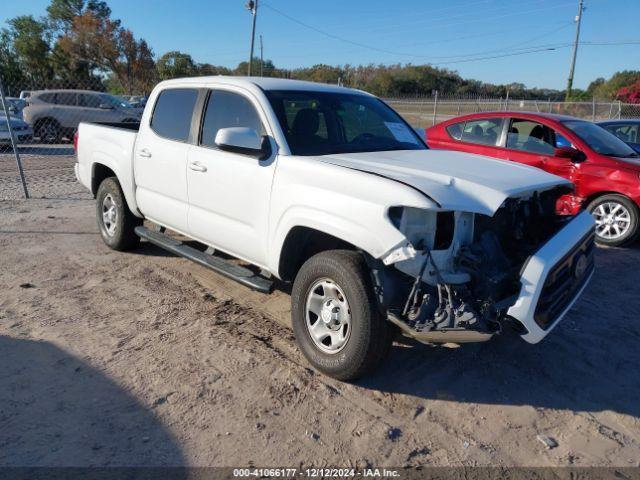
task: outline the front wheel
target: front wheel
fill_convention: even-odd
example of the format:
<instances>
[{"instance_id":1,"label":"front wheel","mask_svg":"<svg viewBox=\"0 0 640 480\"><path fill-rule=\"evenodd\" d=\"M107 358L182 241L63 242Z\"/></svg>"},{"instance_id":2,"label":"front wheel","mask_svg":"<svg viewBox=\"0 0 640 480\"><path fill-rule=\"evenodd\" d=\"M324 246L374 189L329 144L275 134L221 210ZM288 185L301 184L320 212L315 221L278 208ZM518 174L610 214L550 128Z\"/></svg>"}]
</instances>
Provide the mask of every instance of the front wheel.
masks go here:
<instances>
[{"instance_id":1,"label":"front wheel","mask_svg":"<svg viewBox=\"0 0 640 480\"><path fill-rule=\"evenodd\" d=\"M587 209L594 216L596 224L596 241L601 244L609 246L621 246L626 245L634 241L638 235L639 231L639 219L638 208L631 200L621 195L612 194L599 197L594 200L588 205Z\"/></svg>"},{"instance_id":2,"label":"front wheel","mask_svg":"<svg viewBox=\"0 0 640 480\"><path fill-rule=\"evenodd\" d=\"M321 372L340 380L352 381L376 368L388 353L393 339L393 329L391 324L385 320L379 311L368 269L362 255L354 251L340 250L331 250L317 254L306 261L296 276L292 291L292 325L297 342L308 361Z\"/></svg>"},{"instance_id":3,"label":"front wheel","mask_svg":"<svg viewBox=\"0 0 640 480\"><path fill-rule=\"evenodd\" d=\"M96 197L96 214L101 236L106 245L115 250L123 251L132 249L139 245L140 239L135 232L135 227L142 224L142 219L134 216L127 206L125 197L119 184L115 177L109 177L102 181L98 189Z\"/></svg>"}]
</instances>

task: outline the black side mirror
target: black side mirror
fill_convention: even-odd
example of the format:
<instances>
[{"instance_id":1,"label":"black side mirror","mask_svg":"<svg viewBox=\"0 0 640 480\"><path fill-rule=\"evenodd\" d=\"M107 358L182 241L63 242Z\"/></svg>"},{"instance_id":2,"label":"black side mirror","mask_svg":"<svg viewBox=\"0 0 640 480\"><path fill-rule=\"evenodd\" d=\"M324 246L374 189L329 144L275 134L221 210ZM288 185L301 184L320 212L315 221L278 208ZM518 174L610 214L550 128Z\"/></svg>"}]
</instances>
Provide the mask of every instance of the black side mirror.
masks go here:
<instances>
[{"instance_id":1,"label":"black side mirror","mask_svg":"<svg viewBox=\"0 0 640 480\"><path fill-rule=\"evenodd\" d=\"M554 149L554 154L556 157L568 159L575 163L580 163L585 161L587 157L583 152L572 147L565 146L561 146Z\"/></svg>"}]
</instances>

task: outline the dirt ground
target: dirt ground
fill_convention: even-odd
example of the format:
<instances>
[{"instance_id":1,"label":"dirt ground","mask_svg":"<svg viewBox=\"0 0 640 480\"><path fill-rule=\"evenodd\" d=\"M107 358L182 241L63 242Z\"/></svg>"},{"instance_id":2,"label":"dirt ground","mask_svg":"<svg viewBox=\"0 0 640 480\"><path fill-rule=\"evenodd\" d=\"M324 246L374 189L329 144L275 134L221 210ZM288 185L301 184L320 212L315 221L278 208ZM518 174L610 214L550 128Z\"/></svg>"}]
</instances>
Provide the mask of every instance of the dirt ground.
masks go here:
<instances>
[{"instance_id":1,"label":"dirt ground","mask_svg":"<svg viewBox=\"0 0 640 480\"><path fill-rule=\"evenodd\" d=\"M284 288L269 296L252 292L203 268L147 244L132 253L114 253L101 242L95 223L93 203L64 172L65 194L51 194L44 174L40 191L50 198L0 201L0 465L77 466L165 466L325 466L483 465L524 466L574 465L640 466L640 295L640 249L598 249L596 276L582 299L543 343L530 346L508 331L489 343L455 348L397 343L384 367L373 376L353 384L340 383L312 371L296 348L288 323L289 298ZM537 437L549 436L559 444L549 450ZM36 158L27 158L26 164L41 165Z\"/></svg>"}]
</instances>

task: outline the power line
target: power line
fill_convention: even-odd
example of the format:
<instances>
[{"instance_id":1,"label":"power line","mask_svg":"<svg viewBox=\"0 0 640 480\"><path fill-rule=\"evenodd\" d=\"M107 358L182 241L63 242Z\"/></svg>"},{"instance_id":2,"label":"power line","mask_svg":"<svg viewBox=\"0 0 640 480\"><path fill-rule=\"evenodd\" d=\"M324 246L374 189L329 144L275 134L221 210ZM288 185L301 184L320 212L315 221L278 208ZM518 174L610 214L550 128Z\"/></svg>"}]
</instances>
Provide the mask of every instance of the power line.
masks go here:
<instances>
[{"instance_id":1,"label":"power line","mask_svg":"<svg viewBox=\"0 0 640 480\"><path fill-rule=\"evenodd\" d=\"M426 55L419 55L403 52L393 51L380 48L351 40L325 31L316 27L291 16L288 14L272 6L268 2L263 2L263 6L275 12L291 21L322 35L332 39L336 40L369 50L392 55L426 59L427 58L434 58ZM492 21L497 18L502 18L515 15L520 15L547 9L561 7L570 4L568 3L562 3L547 8L516 12L511 14L507 14L499 16L495 16L491 19ZM457 24L441 25L441 27L474 22L458 22Z\"/></svg>"}]
</instances>

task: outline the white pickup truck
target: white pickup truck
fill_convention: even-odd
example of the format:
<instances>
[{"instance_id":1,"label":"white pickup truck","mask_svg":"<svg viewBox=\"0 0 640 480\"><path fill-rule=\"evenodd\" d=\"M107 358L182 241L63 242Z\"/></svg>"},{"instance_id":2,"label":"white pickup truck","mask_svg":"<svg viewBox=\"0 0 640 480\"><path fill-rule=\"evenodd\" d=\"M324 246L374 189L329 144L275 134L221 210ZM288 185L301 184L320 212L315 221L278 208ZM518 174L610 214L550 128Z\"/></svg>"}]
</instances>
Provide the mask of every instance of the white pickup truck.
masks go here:
<instances>
[{"instance_id":1,"label":"white pickup truck","mask_svg":"<svg viewBox=\"0 0 640 480\"><path fill-rule=\"evenodd\" d=\"M263 292L269 292L275 282L292 282L291 313L296 340L309 362L324 373L348 381L359 377L381 363L398 331L425 343L486 341L507 325L514 327L528 343L536 343L549 333L574 303L593 274L594 222L589 212L570 218L555 215L555 201L573 187L564 179L527 166L458 152L430 150L416 132L384 102L368 93L340 87L280 79L219 77L172 80L160 83L152 92L139 124L79 124L76 176L96 196L98 225L104 242L116 251L137 247L140 237ZM167 234L165 228L196 241L197 248Z\"/></svg>"}]
</instances>

